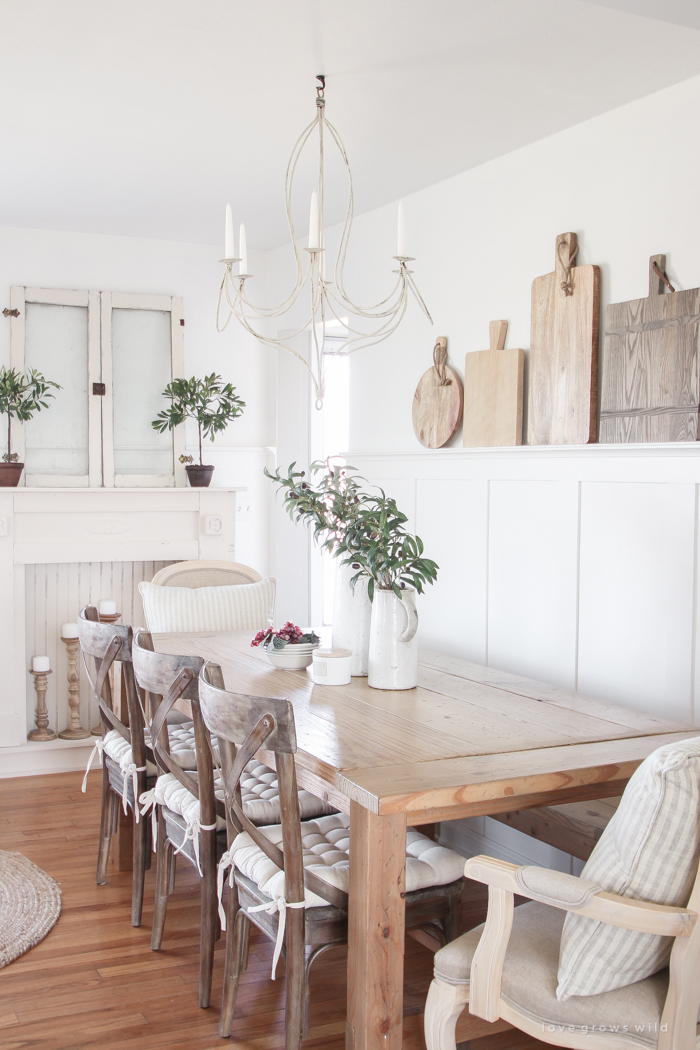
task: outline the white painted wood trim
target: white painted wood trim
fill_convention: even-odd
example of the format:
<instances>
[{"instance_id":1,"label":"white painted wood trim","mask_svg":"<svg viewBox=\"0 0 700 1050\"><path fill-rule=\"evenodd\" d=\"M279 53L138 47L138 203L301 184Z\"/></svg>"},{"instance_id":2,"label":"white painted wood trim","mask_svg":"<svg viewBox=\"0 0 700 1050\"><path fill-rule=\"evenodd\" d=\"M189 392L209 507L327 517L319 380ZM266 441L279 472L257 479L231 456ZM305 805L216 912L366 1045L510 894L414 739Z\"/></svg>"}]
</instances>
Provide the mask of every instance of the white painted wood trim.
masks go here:
<instances>
[{"instance_id":1,"label":"white painted wood trim","mask_svg":"<svg viewBox=\"0 0 700 1050\"><path fill-rule=\"evenodd\" d=\"M11 330L10 367L24 372L25 366L25 288L21 286L12 286L10 292L10 308L19 310L19 316L11 318ZM24 460L25 450L25 442L24 425L15 420L12 425L14 450L18 453L20 462ZM24 471L19 483L22 487L26 484L26 477Z\"/></svg>"},{"instance_id":2,"label":"white painted wood trim","mask_svg":"<svg viewBox=\"0 0 700 1050\"><path fill-rule=\"evenodd\" d=\"M175 487L175 479L173 475L148 475L126 474L122 475L114 474L114 487L119 488L171 488Z\"/></svg>"},{"instance_id":3,"label":"white painted wood trim","mask_svg":"<svg viewBox=\"0 0 700 1050\"><path fill-rule=\"evenodd\" d=\"M30 488L87 488L91 486L89 475L50 475L36 474L26 475L26 471L22 478L26 478L25 487Z\"/></svg>"},{"instance_id":4,"label":"white painted wood trim","mask_svg":"<svg viewBox=\"0 0 700 1050\"><path fill-rule=\"evenodd\" d=\"M138 293L131 293L111 292L112 308L117 309L129 309L152 310L171 312L173 296L165 295L153 295Z\"/></svg>"},{"instance_id":5,"label":"white painted wood trim","mask_svg":"<svg viewBox=\"0 0 700 1050\"><path fill-rule=\"evenodd\" d=\"M101 295L99 291L89 291L88 296L88 484L92 487L101 487L103 482L102 445L102 409L104 398L93 394L93 383L102 382L101 345Z\"/></svg>"},{"instance_id":6,"label":"white painted wood trim","mask_svg":"<svg viewBox=\"0 0 700 1050\"><path fill-rule=\"evenodd\" d=\"M105 394L101 399L102 478L104 487L111 488L115 486L113 435L113 408L112 361L112 321L113 293L102 291L101 296L101 371L102 381L105 385Z\"/></svg>"},{"instance_id":7,"label":"white painted wood trim","mask_svg":"<svg viewBox=\"0 0 700 1050\"><path fill-rule=\"evenodd\" d=\"M179 296L173 296L171 311L171 378L184 378L184 328L181 322L184 318L183 309L183 299ZM172 431L173 441L173 463L175 483L176 487L186 487L187 479L185 464L180 462L180 456L186 455L186 432L185 425L181 425Z\"/></svg>"},{"instance_id":8,"label":"white painted wood trim","mask_svg":"<svg viewBox=\"0 0 700 1050\"><path fill-rule=\"evenodd\" d=\"M52 305L61 305L87 307L90 293L86 290L58 289L31 287L25 287L25 301L28 302Z\"/></svg>"}]
</instances>

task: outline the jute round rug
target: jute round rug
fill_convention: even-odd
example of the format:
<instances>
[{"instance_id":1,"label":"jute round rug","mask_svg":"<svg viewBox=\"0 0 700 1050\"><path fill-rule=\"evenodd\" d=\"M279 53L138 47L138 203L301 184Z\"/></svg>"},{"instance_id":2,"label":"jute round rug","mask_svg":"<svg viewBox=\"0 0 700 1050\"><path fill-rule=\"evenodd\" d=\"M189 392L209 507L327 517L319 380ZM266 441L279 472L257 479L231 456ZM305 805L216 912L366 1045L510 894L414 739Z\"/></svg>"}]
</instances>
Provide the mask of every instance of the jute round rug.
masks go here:
<instances>
[{"instance_id":1,"label":"jute round rug","mask_svg":"<svg viewBox=\"0 0 700 1050\"><path fill-rule=\"evenodd\" d=\"M21 854L0 850L0 967L4 966L33 947L46 937L57 921L61 908L61 892L55 880Z\"/></svg>"}]
</instances>

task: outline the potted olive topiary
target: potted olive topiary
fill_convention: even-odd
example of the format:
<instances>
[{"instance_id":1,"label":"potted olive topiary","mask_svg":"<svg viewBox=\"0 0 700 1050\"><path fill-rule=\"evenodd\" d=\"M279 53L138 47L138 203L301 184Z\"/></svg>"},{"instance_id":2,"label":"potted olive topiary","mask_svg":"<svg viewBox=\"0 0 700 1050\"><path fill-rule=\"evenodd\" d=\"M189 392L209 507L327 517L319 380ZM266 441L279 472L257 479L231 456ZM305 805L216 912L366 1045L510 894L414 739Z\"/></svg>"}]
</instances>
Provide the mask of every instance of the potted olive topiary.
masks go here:
<instances>
[{"instance_id":1,"label":"potted olive topiary","mask_svg":"<svg viewBox=\"0 0 700 1050\"><path fill-rule=\"evenodd\" d=\"M214 465L204 465L202 458L202 436L208 437L213 442L217 433L224 431L232 420L241 414L245 404L230 383L224 384L220 376L213 373L201 379L175 379L164 389L163 396L171 401L170 407L160 413L152 423L153 428L160 433L173 429L189 418L197 422L199 443L199 464L187 463L186 468L190 485L194 487L209 487L214 469Z\"/></svg>"},{"instance_id":2,"label":"potted olive topiary","mask_svg":"<svg viewBox=\"0 0 700 1050\"><path fill-rule=\"evenodd\" d=\"M11 421L13 417L22 422L30 420L35 413L49 407L46 399L55 397L50 388L60 389L59 384L45 379L41 373L34 369L24 373L1 366L0 371L0 414L6 414L8 418L7 427L7 453L3 456L0 465L0 487L14 487L18 485L25 463L18 462L19 456L11 450Z\"/></svg>"}]
</instances>

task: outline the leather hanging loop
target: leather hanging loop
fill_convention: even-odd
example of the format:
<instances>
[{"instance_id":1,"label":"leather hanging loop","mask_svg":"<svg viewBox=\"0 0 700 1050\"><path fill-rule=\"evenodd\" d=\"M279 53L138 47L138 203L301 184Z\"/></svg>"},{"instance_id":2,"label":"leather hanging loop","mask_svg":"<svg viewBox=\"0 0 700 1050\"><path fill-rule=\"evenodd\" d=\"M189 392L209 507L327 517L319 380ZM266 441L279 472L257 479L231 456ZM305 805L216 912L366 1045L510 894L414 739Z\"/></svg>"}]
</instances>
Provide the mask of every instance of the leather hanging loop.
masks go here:
<instances>
[{"instance_id":1,"label":"leather hanging loop","mask_svg":"<svg viewBox=\"0 0 700 1050\"><path fill-rule=\"evenodd\" d=\"M451 385L451 381L446 374L447 346L447 337L438 337L433 350L433 361L438 377L440 386L446 386Z\"/></svg>"}]
</instances>

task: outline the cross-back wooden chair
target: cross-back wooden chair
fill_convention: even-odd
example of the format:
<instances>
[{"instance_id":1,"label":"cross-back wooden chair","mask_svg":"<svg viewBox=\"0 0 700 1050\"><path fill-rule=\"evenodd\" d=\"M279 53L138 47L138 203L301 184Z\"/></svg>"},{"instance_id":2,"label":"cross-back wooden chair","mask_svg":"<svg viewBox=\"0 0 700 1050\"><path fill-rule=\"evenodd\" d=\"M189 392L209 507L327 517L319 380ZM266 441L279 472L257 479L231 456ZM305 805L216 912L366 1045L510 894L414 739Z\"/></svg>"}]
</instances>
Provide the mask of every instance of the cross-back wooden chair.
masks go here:
<instances>
[{"instance_id":1,"label":"cross-back wooden chair","mask_svg":"<svg viewBox=\"0 0 700 1050\"><path fill-rule=\"evenodd\" d=\"M227 934L223 998L219 1030L222 1037L230 1036L241 972L246 968L250 921L274 942L273 980L279 955L284 952L286 972L285 1050L299 1050L308 1026L308 994L311 965L324 951L347 942L347 892L304 866L303 832L320 827L318 821L301 822L294 756L297 749L292 703L284 699L254 697L225 691L221 667L207 662L200 673L199 698L204 721L211 734L216 737L226 806L228 847L219 864L219 887L221 891L226 870L230 869L228 899L221 919ZM247 818L241 804L240 777L247 763L262 748L274 754L281 804L281 823L261 830ZM443 943L458 931L457 909L463 881L452 876L449 884L406 893L406 928L429 928L434 934L438 925ZM261 863L271 878L260 878L263 889L252 875L252 868L261 871ZM249 875L244 872L241 854L247 854ZM331 823L342 815L320 818ZM457 858L460 873L464 859ZM339 854L347 865L347 853Z\"/></svg>"},{"instance_id":2,"label":"cross-back wooden chair","mask_svg":"<svg viewBox=\"0 0 700 1050\"><path fill-rule=\"evenodd\" d=\"M93 757L99 753L102 759L102 804L96 882L102 886L106 881L106 872L111 839L116 830L119 804L123 805L125 813L130 808L134 815L132 862L132 905L131 922L134 927L141 924L145 872L150 863L146 823L139 820L138 798L147 788L147 751L144 734L144 722L141 704L134 678L132 662L132 631L131 626L101 623L95 606L84 606L78 617L79 638L85 666L99 709L103 737L97 740L81 789L86 790L87 777ZM114 665L122 668L125 691L127 720L122 720L114 709L109 672Z\"/></svg>"},{"instance_id":3,"label":"cross-back wooden chair","mask_svg":"<svg viewBox=\"0 0 700 1050\"><path fill-rule=\"evenodd\" d=\"M136 681L146 695L150 737L157 767L172 787L174 779L199 802L199 815L195 824L188 824L183 815L168 807L163 794L159 796L158 784L140 799L145 804L142 813L151 805L157 820L156 848L157 856L155 901L151 946L154 951L161 949L168 898L174 887L176 853L181 853L192 863L200 876L201 908L199 1003L205 1009L210 1003L215 941L219 935L216 882L218 857L225 851L226 837L223 827L224 806L215 799L214 772L208 731L202 719L198 697L199 673L204 661L197 656L183 656L155 653L150 633L140 630L134 640L132 652ZM194 725L197 773L185 770L171 757L166 719L179 699L189 700ZM217 811L222 820L222 831L217 835Z\"/></svg>"}]
</instances>

